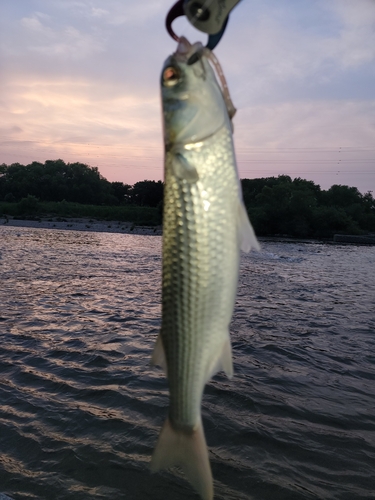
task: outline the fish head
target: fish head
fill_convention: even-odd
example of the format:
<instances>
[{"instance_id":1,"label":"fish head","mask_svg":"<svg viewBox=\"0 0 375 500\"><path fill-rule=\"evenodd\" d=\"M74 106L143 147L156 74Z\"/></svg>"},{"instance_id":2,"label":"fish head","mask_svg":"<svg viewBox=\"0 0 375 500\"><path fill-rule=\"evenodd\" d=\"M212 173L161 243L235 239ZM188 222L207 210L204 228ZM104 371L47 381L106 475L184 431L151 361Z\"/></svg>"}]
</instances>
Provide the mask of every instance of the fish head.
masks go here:
<instances>
[{"instance_id":1,"label":"fish head","mask_svg":"<svg viewBox=\"0 0 375 500\"><path fill-rule=\"evenodd\" d=\"M200 142L212 135L224 125L228 119L228 114L221 90L213 70L199 43L192 45L182 37L175 53L168 57L164 64L161 77L161 88L164 124L164 137L167 150L188 144Z\"/></svg>"}]
</instances>

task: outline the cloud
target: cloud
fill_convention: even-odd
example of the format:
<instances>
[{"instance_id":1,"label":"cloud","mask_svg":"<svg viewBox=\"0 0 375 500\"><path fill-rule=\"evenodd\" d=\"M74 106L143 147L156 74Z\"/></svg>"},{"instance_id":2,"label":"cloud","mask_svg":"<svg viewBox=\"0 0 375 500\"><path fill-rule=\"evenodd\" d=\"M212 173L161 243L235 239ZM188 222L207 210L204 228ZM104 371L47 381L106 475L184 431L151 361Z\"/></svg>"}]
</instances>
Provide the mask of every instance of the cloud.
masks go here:
<instances>
[{"instance_id":1,"label":"cloud","mask_svg":"<svg viewBox=\"0 0 375 500\"><path fill-rule=\"evenodd\" d=\"M284 2L277 7L275 2L268 0L263 5L263 10L259 5L255 12L248 11L248 16L241 15L240 6L233 13L235 24L231 18L227 32L231 44L224 40L217 50L221 61L225 61L226 72L234 95L240 95L240 105L244 105L253 100L294 100L295 95L300 96L307 88L312 100L315 94L318 100L325 89L332 94L329 84L340 87L340 82L345 85L346 79L352 80L354 75L363 75L364 80L368 79L371 71L374 79L375 45L375 2L371 0L348 1L344 0L322 1L316 3L314 9L311 2L293 2L289 10ZM375 99L375 84L371 96ZM351 93L353 98L354 88Z\"/></svg>"},{"instance_id":2,"label":"cloud","mask_svg":"<svg viewBox=\"0 0 375 500\"><path fill-rule=\"evenodd\" d=\"M116 26L127 25L133 27L138 27L143 26L148 23L150 19L157 19L159 14L163 18L172 4L169 0L144 0L140 1L106 0L104 9L102 0L85 0L81 1L69 0L44 0L45 9L49 9L52 2L53 8L62 11L66 17L73 17L92 20L93 18L107 24Z\"/></svg>"},{"instance_id":3,"label":"cloud","mask_svg":"<svg viewBox=\"0 0 375 500\"><path fill-rule=\"evenodd\" d=\"M354 2L351 0L333 0L330 2L324 2L325 8L332 10L342 21L346 26L363 29L365 27L373 27L375 23L375 2L372 0L357 0Z\"/></svg>"},{"instance_id":4,"label":"cloud","mask_svg":"<svg viewBox=\"0 0 375 500\"><path fill-rule=\"evenodd\" d=\"M43 26L37 15L33 16L35 17L27 18L22 18L21 20L21 24L28 29L38 33L43 33L41 34L47 35L46 30ZM50 29L49 32L49 36L51 32L51 30Z\"/></svg>"},{"instance_id":5,"label":"cloud","mask_svg":"<svg viewBox=\"0 0 375 500\"><path fill-rule=\"evenodd\" d=\"M23 17L20 22L25 31L25 35L28 51L45 55L51 57L79 59L83 59L91 55L104 51L104 47L102 42L91 35L83 32L72 26L67 26L55 29L43 23L42 20L46 23L51 20L50 16L44 15L37 13L31 17Z\"/></svg>"},{"instance_id":6,"label":"cloud","mask_svg":"<svg viewBox=\"0 0 375 500\"><path fill-rule=\"evenodd\" d=\"M167 2L147 1L142 3L145 13L136 11L139 7L137 2L130 3L111 0L107 3L104 9L100 8L101 2L37 1L38 10L31 10L36 1L30 0L30 13L15 19L0 18L0 28L2 35L0 42L2 65L7 71L1 71L0 78L7 82L14 78L21 79L26 77L54 79L59 80L68 77L80 79L91 79L99 85L111 83L124 91L142 93L146 96L150 91L158 94L158 85L160 69L164 58L171 50L171 41L164 28L164 18ZM124 14L129 17L129 24L124 26L121 19ZM160 51L160 58L155 57L156 50ZM155 16L151 23L150 16Z\"/></svg>"},{"instance_id":7,"label":"cloud","mask_svg":"<svg viewBox=\"0 0 375 500\"><path fill-rule=\"evenodd\" d=\"M279 103L271 106L257 105L239 111L235 125L236 143L253 147L259 145L271 147L318 147L322 145L326 147L365 147L375 143L375 101L371 103L367 101L306 101Z\"/></svg>"},{"instance_id":8,"label":"cloud","mask_svg":"<svg viewBox=\"0 0 375 500\"><path fill-rule=\"evenodd\" d=\"M338 60L344 68L354 68L366 64L375 62L375 2L372 0L356 0L355 2L348 0L335 0L327 3L326 7L336 14L341 23L339 31L336 37L328 41L326 45L326 52L330 57Z\"/></svg>"},{"instance_id":9,"label":"cloud","mask_svg":"<svg viewBox=\"0 0 375 500\"><path fill-rule=\"evenodd\" d=\"M148 166L153 170L158 165L159 169L152 175L158 179L162 177L162 156L160 110L159 99L154 96L147 99L141 96L117 93L109 86L98 88L96 84L90 81L67 80L63 82L32 80L15 85L3 87L3 99L0 103L0 112L6 126L0 130L2 137L0 162L12 163L16 161L27 163L35 159L41 161L51 158L62 158L68 161L80 161L107 169L103 174L113 180L119 179L128 182L135 182L145 175L136 171L136 167L143 169ZM159 160L155 160L155 152L159 155ZM150 155L154 158L150 162Z\"/></svg>"},{"instance_id":10,"label":"cloud","mask_svg":"<svg viewBox=\"0 0 375 500\"><path fill-rule=\"evenodd\" d=\"M98 8L92 7L91 14L94 18L95 17L101 18L106 17L110 14L108 10L105 10L101 8Z\"/></svg>"},{"instance_id":11,"label":"cloud","mask_svg":"<svg viewBox=\"0 0 375 500\"><path fill-rule=\"evenodd\" d=\"M111 143L111 137L115 140L124 133L135 137L145 130L146 122L149 129L155 129L155 123L159 127L159 120L150 119L150 115L156 117L159 110L159 101L155 97L146 100L135 95L113 95L111 87L100 88L100 94L94 83L87 81L67 80L60 83L36 80L21 83L16 86L4 88L4 99L0 108L3 117L10 127L21 127L27 137L36 140L42 136L48 141L64 141L66 137L70 137L75 134L95 137L99 133L102 141Z\"/></svg>"},{"instance_id":12,"label":"cloud","mask_svg":"<svg viewBox=\"0 0 375 500\"><path fill-rule=\"evenodd\" d=\"M1 137L5 137L16 136L24 131L22 128L16 125L12 126L10 126L0 127L0 135Z\"/></svg>"},{"instance_id":13,"label":"cloud","mask_svg":"<svg viewBox=\"0 0 375 500\"><path fill-rule=\"evenodd\" d=\"M103 17L108 24L117 26L128 25L140 27L145 25L156 16L161 13L165 13L169 6L169 2L160 2L153 0L154 1L133 2L129 5L126 5L122 2L114 1L110 2L110 5L106 4L107 8L110 7ZM95 9L92 14L94 16Z\"/></svg>"}]
</instances>

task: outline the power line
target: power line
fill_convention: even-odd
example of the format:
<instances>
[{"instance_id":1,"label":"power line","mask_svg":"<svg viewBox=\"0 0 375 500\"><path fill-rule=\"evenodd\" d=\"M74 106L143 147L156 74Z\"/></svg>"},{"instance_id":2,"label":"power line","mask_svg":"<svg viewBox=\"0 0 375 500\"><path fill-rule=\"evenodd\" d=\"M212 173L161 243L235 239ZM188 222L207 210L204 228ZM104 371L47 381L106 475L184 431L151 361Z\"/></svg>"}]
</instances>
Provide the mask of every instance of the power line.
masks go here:
<instances>
[{"instance_id":1,"label":"power line","mask_svg":"<svg viewBox=\"0 0 375 500\"><path fill-rule=\"evenodd\" d=\"M340 159L295 159L290 160L288 159L252 159L242 158L237 154L237 163L268 164L287 164L285 165L302 164L350 164L375 164L375 158ZM93 155L81 153L72 153L64 153L64 156L72 156L82 158L94 159L94 158L117 159L124 161L132 161L136 160L141 161L162 161L162 154L158 157L152 156L136 156L108 155L104 154L98 155ZM29 158L31 154L9 153L3 153L8 156ZM34 156L39 156L42 154L48 154L45 152L36 152ZM49 154L58 155L62 152L51 151L52 152Z\"/></svg>"},{"instance_id":2,"label":"power line","mask_svg":"<svg viewBox=\"0 0 375 500\"><path fill-rule=\"evenodd\" d=\"M344 153L365 152L375 152L375 148L368 146L354 146L306 147L263 147L239 146L235 149L237 153L244 152L248 153L255 152L268 152L272 153L295 152L312 152L316 153L321 152ZM105 144L98 146L94 143L74 143L75 146L89 146L95 149L106 148L129 149L129 145L123 145ZM162 146L135 146L130 146L132 150L147 151L164 151ZM34 146L41 143L34 141L27 141L28 145L22 144L18 144L13 141L1 141L0 145L9 145L13 146L17 145L17 148L23 148L32 145ZM48 146L44 144L41 148L47 148L63 146L64 143L50 143Z\"/></svg>"},{"instance_id":3,"label":"power line","mask_svg":"<svg viewBox=\"0 0 375 500\"><path fill-rule=\"evenodd\" d=\"M327 174L332 173L341 174L362 175L362 174L367 175L375 175L375 172L367 172L347 171L343 171L332 170L328 171L292 171L294 172L288 171L283 171L285 175L289 174L293 175L296 174ZM247 170L241 169L242 174L243 173L249 173L262 172L260 173L269 172L275 172L275 170Z\"/></svg>"}]
</instances>

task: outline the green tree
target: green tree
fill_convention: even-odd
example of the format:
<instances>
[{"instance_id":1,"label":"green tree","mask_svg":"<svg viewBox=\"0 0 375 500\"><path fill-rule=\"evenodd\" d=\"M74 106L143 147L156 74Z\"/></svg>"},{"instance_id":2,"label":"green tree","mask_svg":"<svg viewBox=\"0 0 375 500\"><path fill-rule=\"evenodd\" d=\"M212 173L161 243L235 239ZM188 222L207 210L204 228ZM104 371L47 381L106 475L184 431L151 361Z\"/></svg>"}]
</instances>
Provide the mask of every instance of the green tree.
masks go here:
<instances>
[{"instance_id":1,"label":"green tree","mask_svg":"<svg viewBox=\"0 0 375 500\"><path fill-rule=\"evenodd\" d=\"M116 199L118 203L118 204L122 205L130 203L132 186L128 184L125 184L121 182L111 182L112 192Z\"/></svg>"},{"instance_id":2,"label":"green tree","mask_svg":"<svg viewBox=\"0 0 375 500\"><path fill-rule=\"evenodd\" d=\"M17 207L19 214L34 214L38 211L39 203L39 199L32 195L28 195L27 197L20 199L22 200L18 203L18 207Z\"/></svg>"},{"instance_id":3,"label":"green tree","mask_svg":"<svg viewBox=\"0 0 375 500\"><path fill-rule=\"evenodd\" d=\"M130 192L131 198L131 202L135 205L156 207L162 201L163 197L163 191L164 187L162 181L156 181L144 180L146 181L141 181L134 184Z\"/></svg>"}]
</instances>

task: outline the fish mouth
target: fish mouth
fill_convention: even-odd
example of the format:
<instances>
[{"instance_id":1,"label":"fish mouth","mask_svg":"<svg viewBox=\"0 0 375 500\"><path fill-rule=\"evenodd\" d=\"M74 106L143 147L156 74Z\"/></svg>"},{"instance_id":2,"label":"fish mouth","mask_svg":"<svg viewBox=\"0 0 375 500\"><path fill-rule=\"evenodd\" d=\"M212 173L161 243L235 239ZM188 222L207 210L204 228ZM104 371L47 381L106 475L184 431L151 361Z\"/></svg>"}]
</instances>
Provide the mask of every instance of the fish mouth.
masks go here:
<instances>
[{"instance_id":1,"label":"fish mouth","mask_svg":"<svg viewBox=\"0 0 375 500\"><path fill-rule=\"evenodd\" d=\"M200 41L193 44L191 44L185 37L181 37L178 44L176 51L173 55L178 62L183 62L189 64L189 60L203 50L203 46Z\"/></svg>"}]
</instances>

